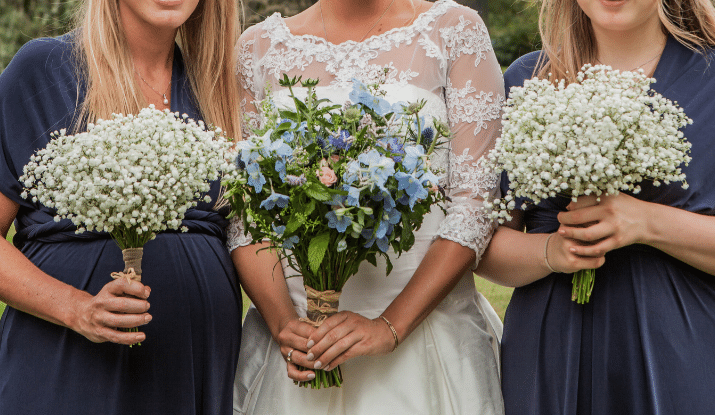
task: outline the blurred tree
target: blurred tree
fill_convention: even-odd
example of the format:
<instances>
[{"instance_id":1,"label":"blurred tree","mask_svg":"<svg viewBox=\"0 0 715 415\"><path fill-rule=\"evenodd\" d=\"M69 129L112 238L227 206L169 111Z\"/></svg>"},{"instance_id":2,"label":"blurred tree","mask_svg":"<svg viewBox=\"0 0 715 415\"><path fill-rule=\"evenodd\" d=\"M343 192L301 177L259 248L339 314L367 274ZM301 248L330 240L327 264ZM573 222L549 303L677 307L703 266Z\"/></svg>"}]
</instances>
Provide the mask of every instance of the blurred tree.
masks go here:
<instances>
[{"instance_id":1,"label":"blurred tree","mask_svg":"<svg viewBox=\"0 0 715 415\"><path fill-rule=\"evenodd\" d=\"M540 2L536 0L488 0L489 31L496 56L502 66L507 66L522 55L541 48L541 42L538 30L538 18Z\"/></svg>"},{"instance_id":2,"label":"blurred tree","mask_svg":"<svg viewBox=\"0 0 715 415\"><path fill-rule=\"evenodd\" d=\"M55 36L67 32L73 11L78 2L77 0L1 0L0 5L0 72L4 69L12 57L23 44L34 38L44 36Z\"/></svg>"}]
</instances>

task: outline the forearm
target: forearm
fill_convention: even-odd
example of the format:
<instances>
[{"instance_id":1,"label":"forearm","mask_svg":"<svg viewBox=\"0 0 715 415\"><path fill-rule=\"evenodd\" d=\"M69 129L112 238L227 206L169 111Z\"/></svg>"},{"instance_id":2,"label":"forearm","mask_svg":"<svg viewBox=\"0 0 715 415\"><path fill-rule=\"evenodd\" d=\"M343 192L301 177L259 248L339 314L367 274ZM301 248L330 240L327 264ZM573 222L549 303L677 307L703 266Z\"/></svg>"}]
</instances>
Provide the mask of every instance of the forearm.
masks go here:
<instances>
[{"instance_id":1,"label":"forearm","mask_svg":"<svg viewBox=\"0 0 715 415\"><path fill-rule=\"evenodd\" d=\"M395 326L400 342L404 340L437 306L451 291L462 277L474 263L476 256L475 252L471 249L449 240L438 238L431 246L409 282L397 297L392 302L382 314Z\"/></svg>"},{"instance_id":2,"label":"forearm","mask_svg":"<svg viewBox=\"0 0 715 415\"><path fill-rule=\"evenodd\" d=\"M476 273L480 276L499 285L514 287L526 285L546 276L551 272L547 266L544 257L544 250L548 234L530 234L503 226L499 226L493 236L477 267ZM551 243L555 242L552 237Z\"/></svg>"},{"instance_id":3,"label":"forearm","mask_svg":"<svg viewBox=\"0 0 715 415\"><path fill-rule=\"evenodd\" d=\"M645 203L641 215L648 219L644 234L639 242L652 246L694 267L715 276L715 217L694 213L681 209L653 203Z\"/></svg>"},{"instance_id":4,"label":"forearm","mask_svg":"<svg viewBox=\"0 0 715 415\"><path fill-rule=\"evenodd\" d=\"M276 254L267 249L260 250L269 246L268 244L255 244L236 248L231 254L240 278L241 284L247 294L265 320L274 339L278 338L278 334L288 321L298 318L298 317L289 295L281 264Z\"/></svg>"},{"instance_id":5,"label":"forearm","mask_svg":"<svg viewBox=\"0 0 715 415\"><path fill-rule=\"evenodd\" d=\"M70 328L74 327L76 316L74 304L82 297L92 297L89 293L77 289L50 276L42 271L33 264L18 250L3 238L0 242L0 256L2 264L0 271L0 299L11 307L56 324Z\"/></svg>"}]
</instances>

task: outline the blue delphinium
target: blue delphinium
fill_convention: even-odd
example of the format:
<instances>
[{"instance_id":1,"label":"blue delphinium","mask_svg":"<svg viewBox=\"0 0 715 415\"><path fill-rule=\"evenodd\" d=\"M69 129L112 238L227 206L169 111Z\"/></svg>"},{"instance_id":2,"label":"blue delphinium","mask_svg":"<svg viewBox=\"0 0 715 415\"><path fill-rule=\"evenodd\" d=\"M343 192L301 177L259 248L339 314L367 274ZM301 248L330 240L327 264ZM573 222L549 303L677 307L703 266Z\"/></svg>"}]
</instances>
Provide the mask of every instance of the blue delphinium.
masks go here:
<instances>
[{"instance_id":1,"label":"blue delphinium","mask_svg":"<svg viewBox=\"0 0 715 415\"><path fill-rule=\"evenodd\" d=\"M300 240L299 236L293 235L286 239L281 246L281 248L286 249L293 249L296 243L297 244Z\"/></svg>"},{"instance_id":2,"label":"blue delphinium","mask_svg":"<svg viewBox=\"0 0 715 415\"><path fill-rule=\"evenodd\" d=\"M417 200L426 198L428 194L421 181L414 173L410 174L403 172L397 172L394 177L398 182L398 190L404 190L409 197L409 205L411 210L414 206L414 204Z\"/></svg>"},{"instance_id":3,"label":"blue delphinium","mask_svg":"<svg viewBox=\"0 0 715 415\"><path fill-rule=\"evenodd\" d=\"M248 175L248 180L247 182L249 185L254 187L256 193L262 192L263 187L266 183L266 179L261 172L260 167L258 163L253 162L247 165L245 170Z\"/></svg>"},{"instance_id":4,"label":"blue delphinium","mask_svg":"<svg viewBox=\"0 0 715 415\"><path fill-rule=\"evenodd\" d=\"M328 227L336 229L339 233L345 233L346 229L352 224L352 219L349 215L336 213L336 210L332 210L325 215L328 220Z\"/></svg>"},{"instance_id":5,"label":"blue delphinium","mask_svg":"<svg viewBox=\"0 0 715 415\"><path fill-rule=\"evenodd\" d=\"M270 196L261 202L260 207L268 210L272 209L276 206L282 209L287 205L290 200L288 196L278 193L272 192Z\"/></svg>"}]
</instances>

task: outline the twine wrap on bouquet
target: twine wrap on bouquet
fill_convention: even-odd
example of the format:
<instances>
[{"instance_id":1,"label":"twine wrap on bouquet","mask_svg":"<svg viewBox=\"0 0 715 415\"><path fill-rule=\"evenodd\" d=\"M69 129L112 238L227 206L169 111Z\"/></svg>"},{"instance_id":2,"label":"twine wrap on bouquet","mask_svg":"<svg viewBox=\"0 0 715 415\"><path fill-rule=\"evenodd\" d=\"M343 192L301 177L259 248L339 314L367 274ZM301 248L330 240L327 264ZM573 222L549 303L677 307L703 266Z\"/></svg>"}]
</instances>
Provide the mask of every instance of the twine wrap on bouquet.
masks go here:
<instances>
[{"instance_id":1,"label":"twine wrap on bouquet","mask_svg":"<svg viewBox=\"0 0 715 415\"><path fill-rule=\"evenodd\" d=\"M307 322L315 327L319 327L325 319L338 312L339 299L341 292L332 290L320 291L306 285L305 288L307 296L307 318L302 318L301 321Z\"/></svg>"},{"instance_id":2,"label":"twine wrap on bouquet","mask_svg":"<svg viewBox=\"0 0 715 415\"><path fill-rule=\"evenodd\" d=\"M111 274L112 278L116 279L124 277L128 279L141 282L141 278L142 270L141 265L143 253L143 248L129 248L122 250L123 259L125 264L124 272L115 272Z\"/></svg>"}]
</instances>

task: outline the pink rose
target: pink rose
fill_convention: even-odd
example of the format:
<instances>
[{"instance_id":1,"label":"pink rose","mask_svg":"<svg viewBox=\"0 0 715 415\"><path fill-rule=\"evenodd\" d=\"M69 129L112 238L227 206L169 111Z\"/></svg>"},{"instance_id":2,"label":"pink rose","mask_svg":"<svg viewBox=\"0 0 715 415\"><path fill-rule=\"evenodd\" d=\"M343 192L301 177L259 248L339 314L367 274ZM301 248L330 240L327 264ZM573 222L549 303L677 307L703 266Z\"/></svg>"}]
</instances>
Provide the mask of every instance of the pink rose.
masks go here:
<instances>
[{"instance_id":1,"label":"pink rose","mask_svg":"<svg viewBox=\"0 0 715 415\"><path fill-rule=\"evenodd\" d=\"M329 187L337 182L337 177L335 173L331 168L326 166L322 166L320 170L316 171L321 183Z\"/></svg>"}]
</instances>

